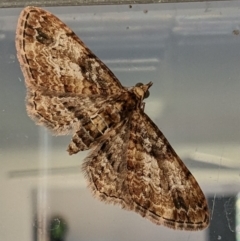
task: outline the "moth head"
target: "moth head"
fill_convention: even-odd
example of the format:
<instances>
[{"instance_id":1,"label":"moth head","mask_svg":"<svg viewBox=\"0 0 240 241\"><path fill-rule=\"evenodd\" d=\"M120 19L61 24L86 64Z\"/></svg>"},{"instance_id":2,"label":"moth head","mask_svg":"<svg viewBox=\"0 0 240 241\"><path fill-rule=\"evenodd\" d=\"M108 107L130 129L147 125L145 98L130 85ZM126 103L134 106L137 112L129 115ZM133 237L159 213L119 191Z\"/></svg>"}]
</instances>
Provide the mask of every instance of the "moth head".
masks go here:
<instances>
[{"instance_id":1,"label":"moth head","mask_svg":"<svg viewBox=\"0 0 240 241\"><path fill-rule=\"evenodd\" d=\"M150 94L149 89L152 85L154 83L150 82L147 84L137 83L133 88L132 90L133 92L138 98L142 100L149 97Z\"/></svg>"}]
</instances>

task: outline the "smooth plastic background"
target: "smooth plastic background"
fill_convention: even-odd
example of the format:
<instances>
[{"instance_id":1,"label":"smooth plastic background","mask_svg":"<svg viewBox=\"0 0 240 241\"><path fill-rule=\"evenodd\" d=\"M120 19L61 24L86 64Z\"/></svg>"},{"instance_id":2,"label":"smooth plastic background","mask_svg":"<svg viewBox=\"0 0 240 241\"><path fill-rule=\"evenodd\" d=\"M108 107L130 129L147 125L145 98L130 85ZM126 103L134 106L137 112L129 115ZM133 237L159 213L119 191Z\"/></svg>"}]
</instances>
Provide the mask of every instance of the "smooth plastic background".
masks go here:
<instances>
[{"instance_id":1,"label":"smooth plastic background","mask_svg":"<svg viewBox=\"0 0 240 241\"><path fill-rule=\"evenodd\" d=\"M136 240L176 240L181 241L226 240L230 241L237 240L239 211L238 197L240 177L240 52L240 2L210 2L206 3L191 3L119 6L63 7L47 8L69 26L102 61L107 64L125 86L132 86L139 82L154 82L150 96L146 101L145 110L162 131L198 181L209 201L212 217L210 227L204 231L194 232L176 231L155 225L132 212L125 211L116 206L107 205L93 198L88 190L81 168L81 164L87 152L69 156L66 150L71 137L55 137L43 128L36 126L26 113L25 106L25 88L23 76L16 58L15 42L15 28L21 9L0 9L0 239L5 241L20 240L45 240L44 231L50 217L63 217L68 227L66 241L89 240L105 241Z\"/></svg>"}]
</instances>

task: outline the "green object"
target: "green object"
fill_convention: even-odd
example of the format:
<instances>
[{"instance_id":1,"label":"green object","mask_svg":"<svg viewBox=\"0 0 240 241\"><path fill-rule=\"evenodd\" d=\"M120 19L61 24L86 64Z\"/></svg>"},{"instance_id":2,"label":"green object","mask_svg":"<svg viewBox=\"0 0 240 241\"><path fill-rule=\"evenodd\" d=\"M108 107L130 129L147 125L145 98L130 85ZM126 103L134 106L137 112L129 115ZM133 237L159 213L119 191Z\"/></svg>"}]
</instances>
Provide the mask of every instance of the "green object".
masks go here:
<instances>
[{"instance_id":1,"label":"green object","mask_svg":"<svg viewBox=\"0 0 240 241\"><path fill-rule=\"evenodd\" d=\"M55 217L56 218L52 218L50 222L50 230L49 228L50 236L50 241L64 241L64 239L66 235L67 229L67 225L64 219L63 218Z\"/></svg>"}]
</instances>

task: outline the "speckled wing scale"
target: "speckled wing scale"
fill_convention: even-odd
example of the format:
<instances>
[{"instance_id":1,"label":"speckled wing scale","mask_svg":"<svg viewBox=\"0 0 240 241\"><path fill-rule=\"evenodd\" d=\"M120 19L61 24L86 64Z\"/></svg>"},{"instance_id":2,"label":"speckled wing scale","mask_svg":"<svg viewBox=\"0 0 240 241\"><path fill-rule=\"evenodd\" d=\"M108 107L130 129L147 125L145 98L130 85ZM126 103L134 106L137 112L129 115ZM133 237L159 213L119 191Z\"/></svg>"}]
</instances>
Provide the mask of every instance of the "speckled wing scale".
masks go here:
<instances>
[{"instance_id":1,"label":"speckled wing scale","mask_svg":"<svg viewBox=\"0 0 240 241\"><path fill-rule=\"evenodd\" d=\"M144 112L143 99L147 97L152 83L144 84L138 84L133 87L123 87L108 67L99 60L69 28L55 16L45 10L34 7L27 7L22 11L18 21L16 37L16 44L17 54L25 79L27 90L27 111L30 117L38 124L48 127L56 135L74 134L68 148L69 155L85 150L93 149L83 163L83 169L90 188L95 196L108 203L120 204L123 209L133 210L154 223L176 229L191 230L200 230L206 228L209 222L209 213L207 203L203 193L195 179L177 155L164 136L158 128Z\"/></svg>"}]
</instances>

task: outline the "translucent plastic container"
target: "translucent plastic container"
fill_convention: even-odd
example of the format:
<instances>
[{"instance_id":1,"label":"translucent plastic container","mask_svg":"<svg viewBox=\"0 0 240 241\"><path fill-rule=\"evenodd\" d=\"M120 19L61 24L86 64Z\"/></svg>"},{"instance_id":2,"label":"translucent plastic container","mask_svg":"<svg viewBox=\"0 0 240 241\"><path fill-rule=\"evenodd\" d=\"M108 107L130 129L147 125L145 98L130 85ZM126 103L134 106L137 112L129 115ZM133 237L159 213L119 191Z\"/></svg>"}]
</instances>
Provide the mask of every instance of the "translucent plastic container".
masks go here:
<instances>
[{"instance_id":1,"label":"translucent plastic container","mask_svg":"<svg viewBox=\"0 0 240 241\"><path fill-rule=\"evenodd\" d=\"M34 240L43 241L48 240L49 230L56 228L48 226L52 219L62 227L66 241L89 240L105 241L136 240L174 240L183 241L224 240L231 241L240 240L239 196L240 184L240 9L240 2L204 2L200 3L176 3L143 5L56 7L46 8L69 26L82 40L115 74L124 86L133 86L138 82L153 82L150 98L146 99L145 111L161 130L197 180L208 200L211 214L210 226L206 230L196 232L172 230L162 226L158 226L132 212L126 211L116 206L106 204L95 199L91 194L81 170L81 166L87 151L70 156L65 152L72 136L53 136L45 128L37 126L27 115L25 105L26 90L23 76L16 57L15 40L16 23L21 9L0 9L0 171L0 240L8 241L17 240L29 241Z\"/></svg>"}]
</instances>

